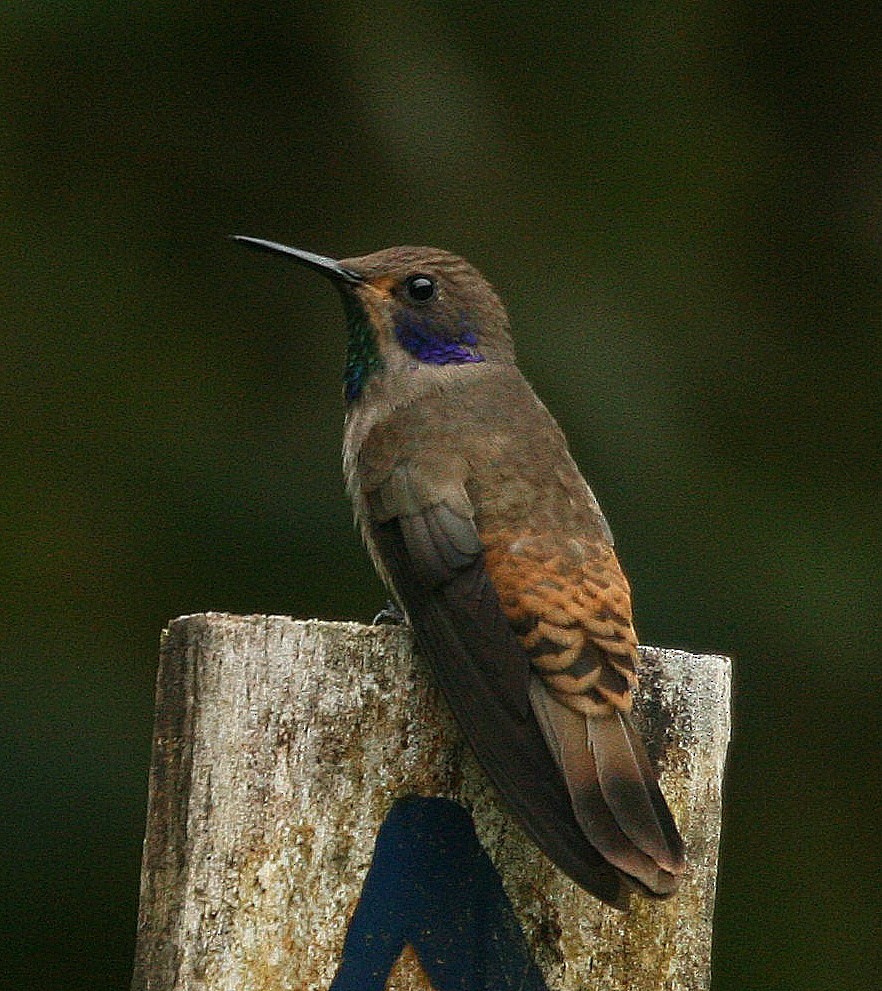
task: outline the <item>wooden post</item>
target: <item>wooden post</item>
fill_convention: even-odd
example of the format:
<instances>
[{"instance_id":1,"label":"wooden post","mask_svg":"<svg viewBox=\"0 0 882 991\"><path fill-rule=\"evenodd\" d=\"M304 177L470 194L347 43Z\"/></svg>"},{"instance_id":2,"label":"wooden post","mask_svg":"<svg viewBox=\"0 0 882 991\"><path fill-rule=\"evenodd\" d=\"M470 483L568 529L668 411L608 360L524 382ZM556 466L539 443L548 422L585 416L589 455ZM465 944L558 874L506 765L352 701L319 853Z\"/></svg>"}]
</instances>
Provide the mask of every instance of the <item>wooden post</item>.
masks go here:
<instances>
[{"instance_id":1,"label":"wooden post","mask_svg":"<svg viewBox=\"0 0 882 991\"><path fill-rule=\"evenodd\" d=\"M380 825L395 797L413 794L453 797L472 812L479 838L497 867L539 967L553 991L593 988L605 991L706 991L710 986L710 956L723 768L729 736L730 663L726 658L642 647L642 684L637 717L650 740L666 794L684 834L690 867L681 891L665 903L634 898L627 913L607 908L568 880L527 840L502 809L413 648L409 629L273 617L203 614L179 618L164 633L161 651L133 991L266 991L327 989L336 970L349 918L358 900ZM387 985L393 991L411 991L428 986L413 960L404 957Z\"/></svg>"}]
</instances>

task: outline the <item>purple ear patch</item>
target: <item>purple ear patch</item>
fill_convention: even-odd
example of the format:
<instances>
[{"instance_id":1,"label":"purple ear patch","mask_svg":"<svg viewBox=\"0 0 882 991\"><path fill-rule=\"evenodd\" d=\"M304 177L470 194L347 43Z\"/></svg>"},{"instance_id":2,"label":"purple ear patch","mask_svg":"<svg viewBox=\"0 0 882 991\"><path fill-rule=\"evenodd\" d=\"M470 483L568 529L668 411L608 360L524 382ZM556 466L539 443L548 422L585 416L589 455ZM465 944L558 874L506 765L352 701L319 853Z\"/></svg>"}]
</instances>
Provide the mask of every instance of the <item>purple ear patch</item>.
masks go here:
<instances>
[{"instance_id":1,"label":"purple ear patch","mask_svg":"<svg viewBox=\"0 0 882 991\"><path fill-rule=\"evenodd\" d=\"M457 331L429 318L416 316L411 312L404 311L395 315L395 334L402 347L420 361L437 365L475 363L484 361L484 357L476 350L477 336L465 320L461 320Z\"/></svg>"}]
</instances>

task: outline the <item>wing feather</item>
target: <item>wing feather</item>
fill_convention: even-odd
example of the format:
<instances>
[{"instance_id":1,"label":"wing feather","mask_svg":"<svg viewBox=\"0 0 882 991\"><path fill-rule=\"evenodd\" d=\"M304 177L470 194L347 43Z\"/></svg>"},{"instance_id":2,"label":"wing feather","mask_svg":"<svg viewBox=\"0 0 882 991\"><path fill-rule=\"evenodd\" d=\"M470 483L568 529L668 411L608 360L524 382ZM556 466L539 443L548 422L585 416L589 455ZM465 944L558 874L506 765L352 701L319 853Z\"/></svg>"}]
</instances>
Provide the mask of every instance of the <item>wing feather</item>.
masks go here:
<instances>
[{"instance_id":1,"label":"wing feather","mask_svg":"<svg viewBox=\"0 0 882 991\"><path fill-rule=\"evenodd\" d=\"M575 817L566 785L544 739L529 702L529 661L505 617L495 591L483 567L482 552L474 556L472 563L433 586L424 580L434 569L413 560L428 549L424 541L409 542L404 531L419 532L402 520L394 519L372 527L371 535L416 634L417 641L465 735L485 771L527 833L545 854L576 882L602 900L621 908L626 904L627 888L620 875L588 841Z\"/></svg>"},{"instance_id":2,"label":"wing feather","mask_svg":"<svg viewBox=\"0 0 882 991\"><path fill-rule=\"evenodd\" d=\"M414 629L419 646L483 768L535 843L570 877L603 900L621 907L630 888L663 898L676 888L683 865L682 844L642 745L627 718L635 676L636 638L631 624L629 590L611 548L547 534L480 534L464 487L455 478L431 491L409 466L398 463L365 494L372 511L365 533Z\"/></svg>"}]
</instances>

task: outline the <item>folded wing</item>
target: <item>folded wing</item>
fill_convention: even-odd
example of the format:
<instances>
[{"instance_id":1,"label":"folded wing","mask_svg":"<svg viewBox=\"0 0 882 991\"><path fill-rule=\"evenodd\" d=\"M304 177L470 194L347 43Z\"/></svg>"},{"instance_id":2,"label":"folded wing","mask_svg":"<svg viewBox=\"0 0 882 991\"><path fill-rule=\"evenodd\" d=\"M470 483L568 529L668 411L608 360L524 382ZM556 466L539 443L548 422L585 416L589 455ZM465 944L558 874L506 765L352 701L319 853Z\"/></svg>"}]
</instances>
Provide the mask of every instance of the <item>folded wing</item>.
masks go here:
<instances>
[{"instance_id":1,"label":"folded wing","mask_svg":"<svg viewBox=\"0 0 882 991\"><path fill-rule=\"evenodd\" d=\"M370 504L368 539L413 626L418 641L453 712L484 769L530 837L569 877L604 901L622 907L632 887L661 897L673 891L682 865L682 847L642 746L623 711L607 703L607 697L628 688L634 676L630 649L607 619L597 619L597 637L608 646L612 661L605 665L596 642L564 665L557 641L573 640L563 612L542 611L531 583L506 580L498 538L478 533L464 487L454 483L429 495L411 470L399 466L364 496ZM590 690L574 695L569 679L587 678ZM548 646L549 620L557 619L556 645ZM604 715L580 710L599 704Z\"/></svg>"}]
</instances>

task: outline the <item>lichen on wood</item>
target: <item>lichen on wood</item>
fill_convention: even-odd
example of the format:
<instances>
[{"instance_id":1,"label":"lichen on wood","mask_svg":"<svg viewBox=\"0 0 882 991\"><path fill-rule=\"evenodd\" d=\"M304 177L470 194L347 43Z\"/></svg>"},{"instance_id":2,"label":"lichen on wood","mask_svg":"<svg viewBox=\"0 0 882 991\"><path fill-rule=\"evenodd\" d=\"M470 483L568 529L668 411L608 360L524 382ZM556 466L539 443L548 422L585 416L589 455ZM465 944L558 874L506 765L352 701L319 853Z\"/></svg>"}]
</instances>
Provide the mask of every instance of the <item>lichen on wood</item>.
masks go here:
<instances>
[{"instance_id":1,"label":"lichen on wood","mask_svg":"<svg viewBox=\"0 0 882 991\"><path fill-rule=\"evenodd\" d=\"M498 869L540 969L553 991L599 988L605 991L701 991L710 987L710 951L724 759L729 736L730 664L725 658L643 647L637 717L651 741L662 784L685 838L690 867L680 892L667 902L633 901L625 914L602 905L567 879L535 848L505 812L463 740L404 627L301 621L280 617L202 614L175 619L164 634L161 652L133 991L272 991L328 988L336 970L347 926L371 859L377 833L394 799L412 794L450 797L471 811L479 838ZM417 991L428 986L411 957L398 964L388 985L391 991Z\"/></svg>"}]
</instances>

